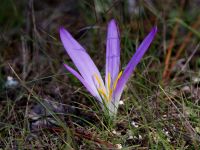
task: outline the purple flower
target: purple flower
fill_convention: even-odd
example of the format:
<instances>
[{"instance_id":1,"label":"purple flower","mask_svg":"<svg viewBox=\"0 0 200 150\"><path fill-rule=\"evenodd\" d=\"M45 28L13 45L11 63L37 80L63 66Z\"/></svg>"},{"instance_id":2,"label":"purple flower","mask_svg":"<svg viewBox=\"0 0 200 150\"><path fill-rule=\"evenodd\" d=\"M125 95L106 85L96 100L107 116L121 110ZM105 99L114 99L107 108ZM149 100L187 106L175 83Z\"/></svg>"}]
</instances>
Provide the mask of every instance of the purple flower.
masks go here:
<instances>
[{"instance_id":1,"label":"purple flower","mask_svg":"<svg viewBox=\"0 0 200 150\"><path fill-rule=\"evenodd\" d=\"M106 62L105 79L105 83L103 80L99 71L94 63L86 51L72 36L68 31L63 28L60 29L60 34L61 40L68 54L72 60L79 72L76 71L66 64L64 65L68 71L72 73L75 77L79 79L80 81L86 88L102 105L103 109L108 108L110 116L115 116L117 112L118 107L120 98L124 88L127 82L135 68L149 47L157 31L157 27L152 28L151 32L148 34L138 48L128 64L123 72L119 69L120 63L120 41L118 29L115 20L111 20L108 25L107 41L106 50Z\"/></svg>"}]
</instances>

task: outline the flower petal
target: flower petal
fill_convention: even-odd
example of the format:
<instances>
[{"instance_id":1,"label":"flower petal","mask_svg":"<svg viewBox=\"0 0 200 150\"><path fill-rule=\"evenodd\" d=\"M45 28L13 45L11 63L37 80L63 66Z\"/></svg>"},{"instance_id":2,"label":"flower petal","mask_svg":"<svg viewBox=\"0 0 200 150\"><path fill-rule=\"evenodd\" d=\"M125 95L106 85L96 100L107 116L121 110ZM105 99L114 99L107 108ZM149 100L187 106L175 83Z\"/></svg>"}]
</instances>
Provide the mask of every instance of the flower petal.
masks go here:
<instances>
[{"instance_id":1,"label":"flower petal","mask_svg":"<svg viewBox=\"0 0 200 150\"><path fill-rule=\"evenodd\" d=\"M75 76L86 88L90 93L100 101L101 101L101 99L96 89L97 88L94 88L87 83L82 77L79 73L72 68L66 64L64 64L65 68Z\"/></svg>"},{"instance_id":2,"label":"flower petal","mask_svg":"<svg viewBox=\"0 0 200 150\"><path fill-rule=\"evenodd\" d=\"M140 45L131 59L125 69L122 75L117 84L116 89L114 93L114 96L117 101L120 99L121 95L126 83L134 70L136 66L140 61L143 56L149 47L154 37L157 32L157 27L154 27L151 31L146 37Z\"/></svg>"},{"instance_id":3,"label":"flower petal","mask_svg":"<svg viewBox=\"0 0 200 150\"><path fill-rule=\"evenodd\" d=\"M110 21L108 25L107 41L106 50L106 73L105 77L106 85L108 85L108 75L110 72L111 82L111 86L117 77L119 72L120 58L120 40L119 35L118 28L114 19Z\"/></svg>"},{"instance_id":4,"label":"flower petal","mask_svg":"<svg viewBox=\"0 0 200 150\"><path fill-rule=\"evenodd\" d=\"M60 34L61 40L68 54L77 68L79 72L84 79L91 88L93 89L97 88L96 87L95 83L96 84L94 80L94 74L98 75L99 78L103 85L103 81L99 72L99 71L94 63L83 47L76 41L68 31L63 28L60 28Z\"/></svg>"},{"instance_id":5,"label":"flower petal","mask_svg":"<svg viewBox=\"0 0 200 150\"><path fill-rule=\"evenodd\" d=\"M108 82L108 75L110 72L111 82L111 86L117 77L119 72L120 58L120 42L118 28L114 19L110 21L108 25L107 41L106 46L106 73L105 80L107 84Z\"/></svg>"}]
</instances>

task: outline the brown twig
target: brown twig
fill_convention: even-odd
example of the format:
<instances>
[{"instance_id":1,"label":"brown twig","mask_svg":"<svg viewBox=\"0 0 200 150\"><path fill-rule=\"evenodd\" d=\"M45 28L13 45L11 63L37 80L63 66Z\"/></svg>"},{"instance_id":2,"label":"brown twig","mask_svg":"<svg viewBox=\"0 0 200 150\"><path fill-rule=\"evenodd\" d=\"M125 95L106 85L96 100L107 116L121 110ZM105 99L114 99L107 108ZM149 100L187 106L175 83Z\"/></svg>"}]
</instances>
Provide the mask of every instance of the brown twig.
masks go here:
<instances>
[{"instance_id":1,"label":"brown twig","mask_svg":"<svg viewBox=\"0 0 200 150\"><path fill-rule=\"evenodd\" d=\"M167 50L167 54L165 60L165 65L162 77L164 81L166 81L169 73L170 60L173 47L174 47L175 39L178 29L179 25L179 23L176 23L175 27L174 28L172 33L172 37L170 41L169 46Z\"/></svg>"},{"instance_id":2,"label":"brown twig","mask_svg":"<svg viewBox=\"0 0 200 150\"><path fill-rule=\"evenodd\" d=\"M84 130L86 129L76 128L72 128L72 131L74 135L80 138L82 138L92 141L101 145L104 145L106 148L111 149L117 149L116 145L113 144L107 141L102 140L97 137L92 133L88 131ZM61 128L48 128L49 130L53 130L55 132L63 132L63 129Z\"/></svg>"},{"instance_id":3,"label":"brown twig","mask_svg":"<svg viewBox=\"0 0 200 150\"><path fill-rule=\"evenodd\" d=\"M178 30L180 23L179 25L178 21L173 29L172 33L171 38L168 49L167 50L167 54L165 58L165 65L162 77L163 79L163 81L165 84L168 79L169 75L168 76L169 72L170 62L171 58L172 50L174 46L175 40ZM181 2L180 13L180 17L182 13L182 12L185 2L185 0L182 0Z\"/></svg>"},{"instance_id":4,"label":"brown twig","mask_svg":"<svg viewBox=\"0 0 200 150\"><path fill-rule=\"evenodd\" d=\"M174 67L177 61L178 60L185 49L185 48L189 42L191 38L192 34L191 30L184 39L184 40L178 49L177 53L176 53L175 57L172 62L169 68L168 79L170 75L172 70ZM200 16L199 16L196 22L192 24L192 28L196 29L200 24Z\"/></svg>"}]
</instances>

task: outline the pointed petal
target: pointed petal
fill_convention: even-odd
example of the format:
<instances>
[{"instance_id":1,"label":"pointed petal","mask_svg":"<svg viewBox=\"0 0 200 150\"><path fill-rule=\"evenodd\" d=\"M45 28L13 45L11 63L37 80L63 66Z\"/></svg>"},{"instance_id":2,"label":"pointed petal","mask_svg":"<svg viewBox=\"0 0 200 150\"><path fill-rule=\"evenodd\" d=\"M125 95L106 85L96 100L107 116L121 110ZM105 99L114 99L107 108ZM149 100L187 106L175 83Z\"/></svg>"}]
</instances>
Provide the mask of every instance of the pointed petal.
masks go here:
<instances>
[{"instance_id":1,"label":"pointed petal","mask_svg":"<svg viewBox=\"0 0 200 150\"><path fill-rule=\"evenodd\" d=\"M106 50L106 75L105 77L106 85L108 85L108 75L110 72L111 81L111 85L112 85L118 75L119 71L120 59L120 41L118 28L114 19L110 21L108 25L107 41Z\"/></svg>"},{"instance_id":2,"label":"pointed petal","mask_svg":"<svg viewBox=\"0 0 200 150\"><path fill-rule=\"evenodd\" d=\"M129 62L124 71L122 75L117 84L116 91L115 89L115 94L114 94L116 99L119 100L120 98L125 85L135 68L137 64L138 64L145 53L149 47L154 37L157 32L157 27L154 27L151 31L146 37L140 45L136 51L134 55Z\"/></svg>"},{"instance_id":3,"label":"pointed petal","mask_svg":"<svg viewBox=\"0 0 200 150\"><path fill-rule=\"evenodd\" d=\"M98 75L100 79L100 80L103 84L103 81L99 72L99 71L94 63L83 47L76 41L68 31L63 28L60 29L60 34L61 40L68 54L77 68L79 72L84 79L87 83L88 84L89 84L92 89L95 89L96 87L94 81L94 74Z\"/></svg>"},{"instance_id":4,"label":"pointed petal","mask_svg":"<svg viewBox=\"0 0 200 150\"><path fill-rule=\"evenodd\" d=\"M66 64L64 64L65 68L75 76L86 88L91 94L99 100L102 101L99 99L100 97L96 89L97 88L94 88L87 83L82 77L79 73L72 68Z\"/></svg>"}]
</instances>

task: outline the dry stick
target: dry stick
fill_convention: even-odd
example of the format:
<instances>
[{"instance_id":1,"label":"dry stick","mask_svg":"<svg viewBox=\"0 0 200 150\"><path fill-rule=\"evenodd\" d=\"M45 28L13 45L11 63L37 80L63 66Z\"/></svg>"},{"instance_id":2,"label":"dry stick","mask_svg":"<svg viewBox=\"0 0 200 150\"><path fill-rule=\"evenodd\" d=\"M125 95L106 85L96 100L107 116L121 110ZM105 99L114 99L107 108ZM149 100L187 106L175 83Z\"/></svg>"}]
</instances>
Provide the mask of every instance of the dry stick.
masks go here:
<instances>
[{"instance_id":1,"label":"dry stick","mask_svg":"<svg viewBox=\"0 0 200 150\"><path fill-rule=\"evenodd\" d=\"M166 77L168 77L170 61L172 50L174 46L175 40L176 35L178 30L179 24L180 23L176 23L176 24L173 30L172 35L171 42L170 40L169 46L167 50L167 54L165 60L165 66L162 77L164 81L165 79L165 82L168 78Z\"/></svg>"},{"instance_id":2,"label":"dry stick","mask_svg":"<svg viewBox=\"0 0 200 150\"><path fill-rule=\"evenodd\" d=\"M27 43L24 36L21 36L22 48L22 58L23 68L22 75L22 79L25 80L28 74L28 62L29 56L28 52Z\"/></svg>"},{"instance_id":3,"label":"dry stick","mask_svg":"<svg viewBox=\"0 0 200 150\"><path fill-rule=\"evenodd\" d=\"M183 50L185 50L185 48L189 42L191 38L192 34L192 32L190 31L185 38L178 50L174 59L173 60L171 65L169 69L168 77L168 79L170 75L172 70L174 67L177 61L180 57L181 53L182 55ZM192 28L196 29L200 24L200 15L197 20L192 26Z\"/></svg>"},{"instance_id":4,"label":"dry stick","mask_svg":"<svg viewBox=\"0 0 200 150\"><path fill-rule=\"evenodd\" d=\"M101 145L103 145L107 147L105 148L112 149L117 149L117 146L107 141L102 140L95 136L96 135L91 132L89 132L84 129L76 128L72 128L75 130L72 130L73 134L78 137L81 138L82 138L92 141ZM58 127L54 128L44 128L50 130L51 130L55 132L63 132L63 129Z\"/></svg>"},{"instance_id":5,"label":"dry stick","mask_svg":"<svg viewBox=\"0 0 200 150\"><path fill-rule=\"evenodd\" d=\"M165 65L162 77L164 82L166 83L167 79L168 80L167 76L168 77L170 62L170 61L172 50L174 46L176 36L178 29L178 28L180 24L177 22L173 30L172 35L171 42L170 40L169 46L167 50L167 54L165 60ZM181 4L180 11L180 16L181 16L184 4L185 4L185 0L182 0L180 6Z\"/></svg>"},{"instance_id":6,"label":"dry stick","mask_svg":"<svg viewBox=\"0 0 200 150\"><path fill-rule=\"evenodd\" d=\"M85 131L84 130L76 129L74 134L80 138L85 138L85 139L93 141L101 145L103 145L110 149L116 149L117 147L117 146L107 141L104 141L98 138L93 136L92 134L88 132L89 133L85 133Z\"/></svg>"}]
</instances>

